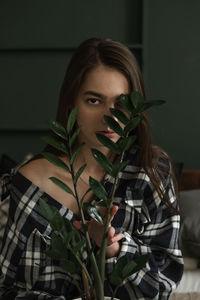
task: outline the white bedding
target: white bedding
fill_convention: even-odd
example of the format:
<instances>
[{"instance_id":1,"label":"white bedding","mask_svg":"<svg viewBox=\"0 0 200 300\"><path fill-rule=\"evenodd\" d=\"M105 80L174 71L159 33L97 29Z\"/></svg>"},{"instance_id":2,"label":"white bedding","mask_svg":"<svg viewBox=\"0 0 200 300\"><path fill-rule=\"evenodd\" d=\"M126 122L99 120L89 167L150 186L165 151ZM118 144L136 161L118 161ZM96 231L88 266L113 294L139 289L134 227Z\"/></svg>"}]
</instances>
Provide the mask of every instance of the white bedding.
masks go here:
<instances>
[{"instance_id":1,"label":"white bedding","mask_svg":"<svg viewBox=\"0 0 200 300\"><path fill-rule=\"evenodd\" d=\"M183 276L179 285L175 292L176 293L189 293L196 292L200 293L200 269L194 269L192 270L185 270L183 274Z\"/></svg>"}]
</instances>

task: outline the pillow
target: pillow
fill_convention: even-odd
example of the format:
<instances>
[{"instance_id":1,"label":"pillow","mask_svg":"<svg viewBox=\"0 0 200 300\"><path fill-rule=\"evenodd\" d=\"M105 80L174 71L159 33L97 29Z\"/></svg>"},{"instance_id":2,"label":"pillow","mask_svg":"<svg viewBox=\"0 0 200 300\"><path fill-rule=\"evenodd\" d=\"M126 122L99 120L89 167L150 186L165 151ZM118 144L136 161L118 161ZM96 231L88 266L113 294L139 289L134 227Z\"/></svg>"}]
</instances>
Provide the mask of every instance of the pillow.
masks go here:
<instances>
[{"instance_id":1,"label":"pillow","mask_svg":"<svg viewBox=\"0 0 200 300\"><path fill-rule=\"evenodd\" d=\"M180 236L180 244L183 252L183 256L187 257L191 257L200 259L200 190L188 190L186 191L180 191L180 208L182 219L181 229Z\"/></svg>"},{"instance_id":2,"label":"pillow","mask_svg":"<svg viewBox=\"0 0 200 300\"><path fill-rule=\"evenodd\" d=\"M199 260L195 258L191 257L184 257L184 270L194 270L198 268L199 268Z\"/></svg>"}]
</instances>

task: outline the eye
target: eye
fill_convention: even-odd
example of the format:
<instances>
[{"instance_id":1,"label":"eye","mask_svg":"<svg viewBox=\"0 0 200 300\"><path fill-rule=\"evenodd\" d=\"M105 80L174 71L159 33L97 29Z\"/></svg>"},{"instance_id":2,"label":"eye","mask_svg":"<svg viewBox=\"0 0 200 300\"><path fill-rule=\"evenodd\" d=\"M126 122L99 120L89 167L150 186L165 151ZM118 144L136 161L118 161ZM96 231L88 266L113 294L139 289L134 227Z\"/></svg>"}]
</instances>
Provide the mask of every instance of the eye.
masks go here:
<instances>
[{"instance_id":1,"label":"eye","mask_svg":"<svg viewBox=\"0 0 200 300\"><path fill-rule=\"evenodd\" d=\"M100 103L100 100L95 98L91 98L87 99L87 101L88 103L96 105Z\"/></svg>"}]
</instances>

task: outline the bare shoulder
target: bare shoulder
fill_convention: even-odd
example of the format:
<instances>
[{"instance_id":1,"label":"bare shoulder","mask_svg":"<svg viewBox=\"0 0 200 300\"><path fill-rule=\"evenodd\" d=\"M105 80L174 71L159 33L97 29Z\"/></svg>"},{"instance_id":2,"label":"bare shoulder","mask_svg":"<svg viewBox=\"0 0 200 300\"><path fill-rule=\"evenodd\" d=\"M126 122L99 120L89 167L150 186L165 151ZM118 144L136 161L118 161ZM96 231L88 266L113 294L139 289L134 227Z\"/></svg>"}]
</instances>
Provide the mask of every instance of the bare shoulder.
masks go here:
<instances>
[{"instance_id":1,"label":"bare shoulder","mask_svg":"<svg viewBox=\"0 0 200 300\"><path fill-rule=\"evenodd\" d=\"M25 177L35 184L40 186L45 179L46 178L47 178L49 171L49 164L46 159L43 158L40 158L32 160L21 167L18 171Z\"/></svg>"}]
</instances>

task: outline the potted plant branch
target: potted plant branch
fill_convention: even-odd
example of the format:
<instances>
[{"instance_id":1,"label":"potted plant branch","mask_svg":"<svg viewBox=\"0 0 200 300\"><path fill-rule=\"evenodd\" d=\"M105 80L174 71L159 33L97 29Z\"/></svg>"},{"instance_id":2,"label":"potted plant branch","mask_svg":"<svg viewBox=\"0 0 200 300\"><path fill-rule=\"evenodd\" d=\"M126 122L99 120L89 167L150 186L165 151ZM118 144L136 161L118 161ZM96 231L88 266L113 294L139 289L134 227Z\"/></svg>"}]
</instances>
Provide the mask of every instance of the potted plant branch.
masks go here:
<instances>
[{"instance_id":1,"label":"potted plant branch","mask_svg":"<svg viewBox=\"0 0 200 300\"><path fill-rule=\"evenodd\" d=\"M76 127L77 108L75 107L70 114L65 128L59 123L54 121L50 122L50 126L53 131L59 138L47 137L44 138L49 145L67 155L69 159L69 166L55 155L49 152L43 152L42 155L54 165L63 169L71 174L74 187L74 191L63 182L54 177L48 178L62 189L73 196L76 200L78 205L82 227L82 232L79 232L65 217L61 216L58 210L54 207L49 205L41 198L40 203L41 212L50 223L53 233L51 237L51 248L46 253L53 259L58 260L61 266L65 271L70 273L73 278L74 283L79 291L81 299L94 300L104 300L104 290L105 268L106 256L107 236L110 218L110 213L113 203L118 182L118 174L130 161L124 161L124 153L136 142L137 136L131 134L141 121L143 112L153 106L163 104L163 100L146 101L136 90L129 95L120 95L120 101L122 106L126 111L130 117L120 110L114 109L110 109L112 115L125 125L123 129L115 119L109 116L104 116L105 121L109 127L119 135L120 139L115 143L107 137L100 134L96 134L98 140L119 157L119 163L113 163L102 153L96 149L91 149L93 157L106 172L113 177L113 181L112 192L108 195L102 183L91 177L89 179L89 188L84 195L80 197L77 190L77 183L86 165L81 166L75 174L74 163L84 144L80 144L72 152L72 148L81 128ZM130 261L127 255L120 257L117 261L109 279L115 287L112 299L114 299L118 289L125 279L145 266L148 260L148 254L135 258L135 260ZM94 244L90 238L85 215L86 213L97 222L104 224L104 232L101 247L95 256ZM84 203L84 199L87 194L91 190L100 201L98 206L104 206L107 210L107 214L106 221L103 222L99 208L88 203ZM81 289L76 277L76 273L81 274L82 280L82 287Z\"/></svg>"}]
</instances>

